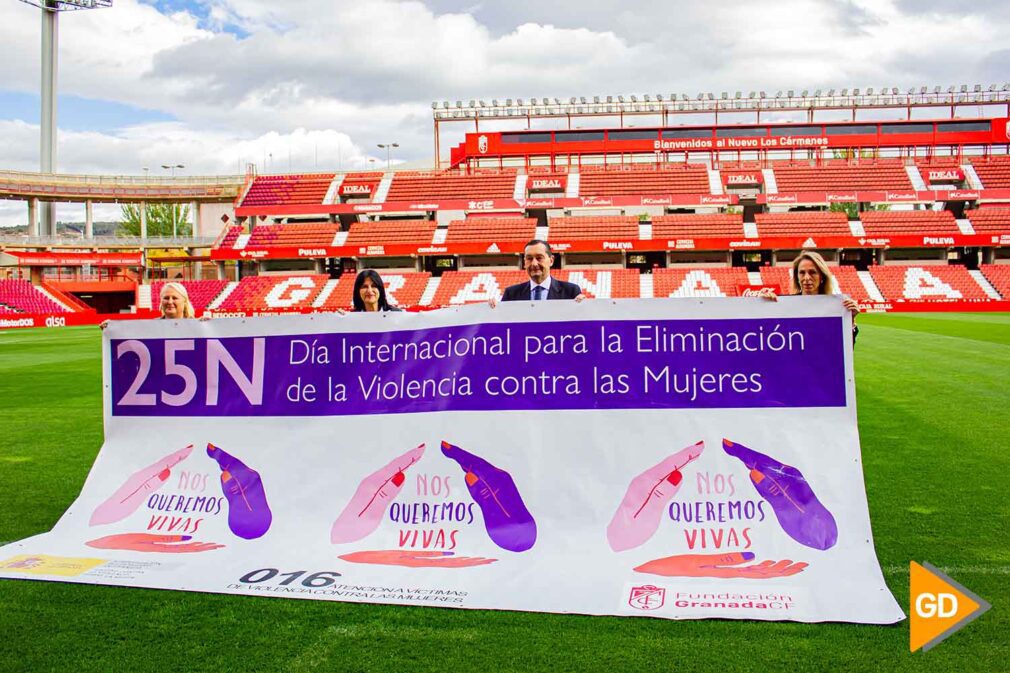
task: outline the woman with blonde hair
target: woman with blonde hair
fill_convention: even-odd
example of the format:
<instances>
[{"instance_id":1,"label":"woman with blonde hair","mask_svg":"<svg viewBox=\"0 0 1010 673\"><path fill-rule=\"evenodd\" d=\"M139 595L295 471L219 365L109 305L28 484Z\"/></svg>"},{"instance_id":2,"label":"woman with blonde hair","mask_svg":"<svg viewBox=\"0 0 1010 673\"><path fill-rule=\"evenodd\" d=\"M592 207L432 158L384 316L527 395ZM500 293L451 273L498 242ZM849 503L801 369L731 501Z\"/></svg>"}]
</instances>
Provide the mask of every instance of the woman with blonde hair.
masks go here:
<instances>
[{"instance_id":1,"label":"woman with blonde hair","mask_svg":"<svg viewBox=\"0 0 1010 673\"><path fill-rule=\"evenodd\" d=\"M195 318L195 312L184 285L177 282L167 282L160 289L160 303L161 319L190 319Z\"/></svg>"},{"instance_id":2,"label":"woman with blonde hair","mask_svg":"<svg viewBox=\"0 0 1010 673\"><path fill-rule=\"evenodd\" d=\"M793 295L800 295L807 296L840 294L837 290L835 279L822 255L814 251L804 250L793 260L792 267L791 291ZM853 314L852 334L854 343L859 331L855 321L855 316L860 312L856 301L846 295L841 294L843 306ZM759 294L764 297L773 300L778 299L774 290L766 289Z\"/></svg>"}]
</instances>

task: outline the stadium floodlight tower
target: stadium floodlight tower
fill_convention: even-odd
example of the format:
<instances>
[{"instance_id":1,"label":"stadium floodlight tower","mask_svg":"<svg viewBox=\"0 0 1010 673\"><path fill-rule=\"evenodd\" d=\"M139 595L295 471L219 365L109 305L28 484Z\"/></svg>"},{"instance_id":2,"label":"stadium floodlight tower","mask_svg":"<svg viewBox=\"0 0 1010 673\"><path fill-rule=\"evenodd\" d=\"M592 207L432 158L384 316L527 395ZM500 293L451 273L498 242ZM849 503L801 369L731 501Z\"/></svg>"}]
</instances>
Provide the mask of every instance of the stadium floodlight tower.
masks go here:
<instances>
[{"instance_id":1,"label":"stadium floodlight tower","mask_svg":"<svg viewBox=\"0 0 1010 673\"><path fill-rule=\"evenodd\" d=\"M40 8L42 16L41 45L41 104L40 127L40 168L42 173L52 173L56 171L57 128L56 93L58 78L58 13L62 11L111 7L113 0L20 0L26 3ZM56 236L55 206L54 202L43 202L41 209L41 228L43 235ZM30 229L36 225L32 221Z\"/></svg>"}]
</instances>

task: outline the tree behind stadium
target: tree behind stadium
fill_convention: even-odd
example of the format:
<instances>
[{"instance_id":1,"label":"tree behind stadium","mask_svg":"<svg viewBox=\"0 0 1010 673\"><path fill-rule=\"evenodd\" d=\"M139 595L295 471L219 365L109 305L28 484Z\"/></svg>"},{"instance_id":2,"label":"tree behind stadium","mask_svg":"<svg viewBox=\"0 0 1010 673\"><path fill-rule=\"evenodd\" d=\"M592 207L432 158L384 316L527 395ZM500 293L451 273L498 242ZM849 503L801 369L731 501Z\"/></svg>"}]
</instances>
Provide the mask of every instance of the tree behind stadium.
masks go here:
<instances>
[{"instance_id":1,"label":"tree behind stadium","mask_svg":"<svg viewBox=\"0 0 1010 673\"><path fill-rule=\"evenodd\" d=\"M189 236L193 233L189 221L190 205L174 203L154 203L146 204L147 236L168 237L173 236L173 221L177 236ZM140 204L122 204L121 209L121 219L118 230L118 235L133 236L140 236L141 208Z\"/></svg>"}]
</instances>

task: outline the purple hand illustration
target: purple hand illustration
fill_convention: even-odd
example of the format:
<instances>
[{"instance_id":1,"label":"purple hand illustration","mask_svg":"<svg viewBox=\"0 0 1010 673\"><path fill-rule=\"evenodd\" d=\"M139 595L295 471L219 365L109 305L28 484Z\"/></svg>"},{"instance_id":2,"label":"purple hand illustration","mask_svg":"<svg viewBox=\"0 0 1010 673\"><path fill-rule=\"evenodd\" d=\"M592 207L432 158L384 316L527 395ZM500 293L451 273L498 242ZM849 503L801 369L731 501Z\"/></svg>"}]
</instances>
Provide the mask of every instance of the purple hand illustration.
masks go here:
<instances>
[{"instance_id":1,"label":"purple hand illustration","mask_svg":"<svg viewBox=\"0 0 1010 673\"><path fill-rule=\"evenodd\" d=\"M418 461L424 453L425 445L421 445L406 452L375 472L363 479L349 502L333 524L331 530L331 542L335 544L354 542L367 536L378 527L389 505L400 492L405 481L405 470Z\"/></svg>"},{"instance_id":2,"label":"purple hand illustration","mask_svg":"<svg viewBox=\"0 0 1010 673\"><path fill-rule=\"evenodd\" d=\"M515 552L521 552L530 549L536 541L537 529L536 523L522 499L510 474L479 457L444 441L441 445L442 453L459 464L465 473L465 481L472 498L481 509L486 529L491 540L502 549Z\"/></svg>"},{"instance_id":3,"label":"purple hand illustration","mask_svg":"<svg viewBox=\"0 0 1010 673\"><path fill-rule=\"evenodd\" d=\"M151 493L158 490L170 477L172 468L191 454L194 446L190 445L160 459L154 463L132 474L114 494L95 509L89 521L90 526L102 525L117 522L132 514Z\"/></svg>"},{"instance_id":4,"label":"purple hand illustration","mask_svg":"<svg viewBox=\"0 0 1010 673\"><path fill-rule=\"evenodd\" d=\"M820 550L826 550L836 545L838 532L834 517L819 501L807 481L799 470L740 444L724 439L723 448L726 453L741 460L748 469L750 478L759 494L771 505L782 528L793 539L803 545Z\"/></svg>"},{"instance_id":5,"label":"purple hand illustration","mask_svg":"<svg viewBox=\"0 0 1010 673\"><path fill-rule=\"evenodd\" d=\"M624 497L607 529L607 539L613 551L622 551L634 548L648 541L657 532L666 504L677 494L683 479L681 469L700 456L704 449L704 442L698 442L664 459L632 479Z\"/></svg>"},{"instance_id":6,"label":"purple hand illustration","mask_svg":"<svg viewBox=\"0 0 1010 673\"><path fill-rule=\"evenodd\" d=\"M229 504L228 525L234 534L245 539L259 538L266 533L272 523L272 513L268 504L260 475L237 458L212 444L207 444L207 455L216 461L222 471L220 479L223 493Z\"/></svg>"}]
</instances>

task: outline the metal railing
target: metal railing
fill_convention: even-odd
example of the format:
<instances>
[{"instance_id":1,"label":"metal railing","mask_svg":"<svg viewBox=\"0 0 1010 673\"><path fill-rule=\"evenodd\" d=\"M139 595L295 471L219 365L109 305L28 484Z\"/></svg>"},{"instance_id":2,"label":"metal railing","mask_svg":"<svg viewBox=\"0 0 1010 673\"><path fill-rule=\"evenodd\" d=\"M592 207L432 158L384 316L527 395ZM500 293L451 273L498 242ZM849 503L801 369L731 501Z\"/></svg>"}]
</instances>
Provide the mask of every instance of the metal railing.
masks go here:
<instances>
[{"instance_id":1,"label":"metal railing","mask_svg":"<svg viewBox=\"0 0 1010 673\"><path fill-rule=\"evenodd\" d=\"M144 239L138 236L98 236L91 238L68 236L0 235L0 246L35 247L114 248L181 248L212 247L217 238L213 236L189 237L148 237Z\"/></svg>"},{"instance_id":2,"label":"metal railing","mask_svg":"<svg viewBox=\"0 0 1010 673\"><path fill-rule=\"evenodd\" d=\"M120 186L128 187L145 186L200 186L215 187L235 185L241 187L247 179L247 175L193 176L156 176L46 173L9 170L0 170L0 182L8 181L49 185L93 185L109 187Z\"/></svg>"}]
</instances>

